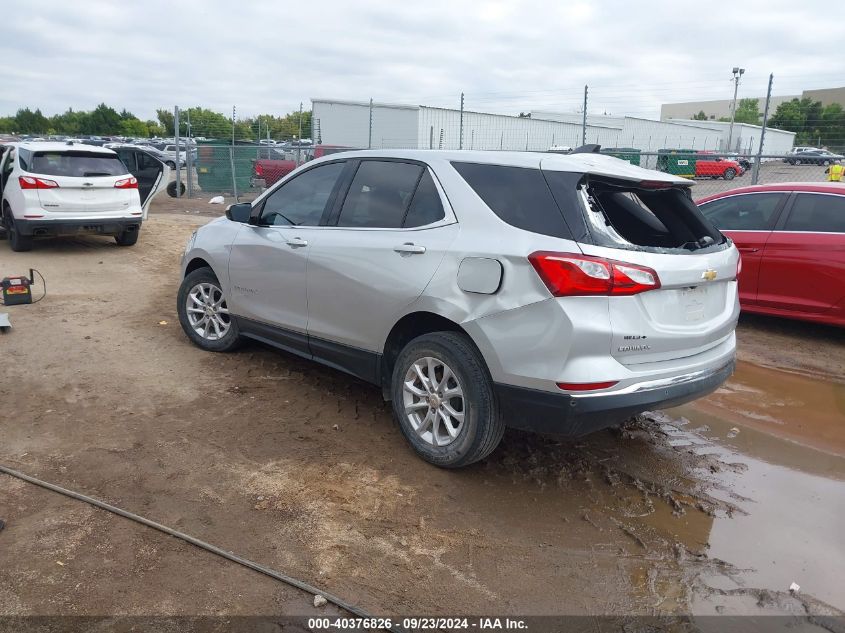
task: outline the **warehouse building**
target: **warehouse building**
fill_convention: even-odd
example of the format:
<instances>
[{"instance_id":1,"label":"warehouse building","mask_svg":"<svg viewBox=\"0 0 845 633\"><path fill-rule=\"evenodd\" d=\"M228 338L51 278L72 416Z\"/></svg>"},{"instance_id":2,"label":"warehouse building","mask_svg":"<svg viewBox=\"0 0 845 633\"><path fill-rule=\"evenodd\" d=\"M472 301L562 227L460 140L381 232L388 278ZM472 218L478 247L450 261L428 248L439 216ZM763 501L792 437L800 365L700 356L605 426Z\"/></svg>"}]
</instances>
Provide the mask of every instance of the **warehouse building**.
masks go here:
<instances>
[{"instance_id":1,"label":"warehouse building","mask_svg":"<svg viewBox=\"0 0 845 633\"><path fill-rule=\"evenodd\" d=\"M428 149L463 149L545 151L553 147L575 147L583 144L582 114L535 111L526 116L515 116L414 105L315 98L312 102L313 138L321 144L361 148ZM723 123L709 121L658 121L634 117L588 115L586 129L586 142L599 144L606 148L634 148L647 153L662 149L682 149L727 151L727 129ZM755 154L759 142L759 126L735 124L730 146ZM766 136L766 151L770 153L786 153L792 146L795 134L769 129Z\"/></svg>"}]
</instances>

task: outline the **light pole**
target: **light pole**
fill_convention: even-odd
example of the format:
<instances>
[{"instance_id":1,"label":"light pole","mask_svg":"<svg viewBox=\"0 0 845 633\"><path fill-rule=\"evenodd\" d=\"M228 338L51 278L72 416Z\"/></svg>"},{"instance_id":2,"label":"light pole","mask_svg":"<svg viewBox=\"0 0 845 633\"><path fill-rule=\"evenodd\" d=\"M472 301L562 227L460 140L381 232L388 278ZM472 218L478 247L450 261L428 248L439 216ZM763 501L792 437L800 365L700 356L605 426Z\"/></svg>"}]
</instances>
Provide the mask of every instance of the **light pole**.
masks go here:
<instances>
[{"instance_id":1,"label":"light pole","mask_svg":"<svg viewBox=\"0 0 845 633\"><path fill-rule=\"evenodd\" d=\"M731 117L726 151L731 151L732 135L735 118L738 87L739 82L742 75L745 71L745 69L737 67L732 68L733 79L735 86L731 112Z\"/></svg>"}]
</instances>

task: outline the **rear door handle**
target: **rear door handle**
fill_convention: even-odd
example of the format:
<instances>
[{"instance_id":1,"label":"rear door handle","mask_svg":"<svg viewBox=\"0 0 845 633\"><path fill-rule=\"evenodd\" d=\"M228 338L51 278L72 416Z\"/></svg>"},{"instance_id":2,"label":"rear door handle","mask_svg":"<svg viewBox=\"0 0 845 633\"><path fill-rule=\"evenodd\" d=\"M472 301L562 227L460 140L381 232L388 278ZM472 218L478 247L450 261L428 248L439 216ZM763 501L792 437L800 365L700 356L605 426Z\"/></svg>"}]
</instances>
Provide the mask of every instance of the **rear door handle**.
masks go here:
<instances>
[{"instance_id":1,"label":"rear door handle","mask_svg":"<svg viewBox=\"0 0 845 633\"><path fill-rule=\"evenodd\" d=\"M395 246L393 250L398 253L403 254L422 254L426 252L426 247L422 246L414 245L411 241L403 244Z\"/></svg>"},{"instance_id":2,"label":"rear door handle","mask_svg":"<svg viewBox=\"0 0 845 633\"><path fill-rule=\"evenodd\" d=\"M294 237L286 241L290 247L295 248L304 247L308 245L307 241L299 237Z\"/></svg>"}]
</instances>

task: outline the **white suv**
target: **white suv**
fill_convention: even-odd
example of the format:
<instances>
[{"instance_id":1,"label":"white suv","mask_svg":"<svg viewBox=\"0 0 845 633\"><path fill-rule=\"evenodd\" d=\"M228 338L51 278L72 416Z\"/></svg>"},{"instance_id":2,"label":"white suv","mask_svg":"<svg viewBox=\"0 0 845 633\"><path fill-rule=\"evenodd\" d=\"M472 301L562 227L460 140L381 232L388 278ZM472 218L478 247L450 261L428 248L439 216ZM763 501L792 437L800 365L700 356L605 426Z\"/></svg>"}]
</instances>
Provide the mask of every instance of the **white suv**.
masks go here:
<instances>
[{"instance_id":1,"label":"white suv","mask_svg":"<svg viewBox=\"0 0 845 633\"><path fill-rule=\"evenodd\" d=\"M31 249L34 237L74 234L82 232L115 236L117 243L126 246L136 243L141 225L153 197L166 186L169 179L169 169L160 161L140 151L137 157L131 152L124 157L109 149L73 143L27 142L0 145L0 195L2 199L2 224L14 251L25 251Z\"/></svg>"},{"instance_id":2,"label":"white suv","mask_svg":"<svg viewBox=\"0 0 845 633\"><path fill-rule=\"evenodd\" d=\"M459 467L483 458L497 446L506 425L572 437L617 424L638 412L692 400L717 388L734 370L739 255L736 247L704 218L689 197L689 180L637 167L611 156L467 151L355 151L319 159L299 168L251 203L237 205L193 234L184 253L177 309L186 336L205 350L229 351L245 336L342 370L381 387L407 440L423 458L439 466Z\"/></svg>"}]
</instances>

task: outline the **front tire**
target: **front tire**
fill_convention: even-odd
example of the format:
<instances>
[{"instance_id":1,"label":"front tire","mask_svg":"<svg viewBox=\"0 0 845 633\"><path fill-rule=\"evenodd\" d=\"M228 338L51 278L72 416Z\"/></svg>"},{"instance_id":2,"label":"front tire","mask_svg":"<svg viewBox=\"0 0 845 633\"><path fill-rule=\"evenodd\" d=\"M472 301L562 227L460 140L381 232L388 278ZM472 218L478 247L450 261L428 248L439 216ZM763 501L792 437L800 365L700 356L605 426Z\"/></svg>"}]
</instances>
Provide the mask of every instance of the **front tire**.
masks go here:
<instances>
[{"instance_id":1,"label":"front tire","mask_svg":"<svg viewBox=\"0 0 845 633\"><path fill-rule=\"evenodd\" d=\"M228 306L219 281L210 268L204 267L189 273L183 280L177 294L177 311L182 328L192 342L206 351L227 352L236 348L241 341L237 324L228 311Z\"/></svg>"},{"instance_id":2,"label":"front tire","mask_svg":"<svg viewBox=\"0 0 845 633\"><path fill-rule=\"evenodd\" d=\"M725 180L733 180L736 175L736 171L732 168L729 168L725 171L723 176Z\"/></svg>"},{"instance_id":3,"label":"front tire","mask_svg":"<svg viewBox=\"0 0 845 633\"><path fill-rule=\"evenodd\" d=\"M483 359L466 336L455 332L436 332L418 337L409 342L400 353L393 370L391 388L393 412L402 432L416 453L431 464L446 468L459 468L483 459L497 447L504 433L504 424L495 396L492 380Z\"/></svg>"}]
</instances>

